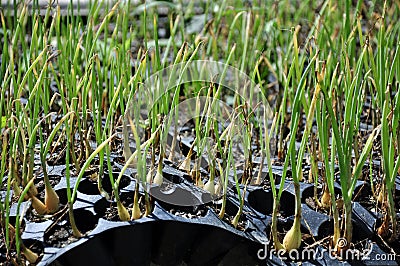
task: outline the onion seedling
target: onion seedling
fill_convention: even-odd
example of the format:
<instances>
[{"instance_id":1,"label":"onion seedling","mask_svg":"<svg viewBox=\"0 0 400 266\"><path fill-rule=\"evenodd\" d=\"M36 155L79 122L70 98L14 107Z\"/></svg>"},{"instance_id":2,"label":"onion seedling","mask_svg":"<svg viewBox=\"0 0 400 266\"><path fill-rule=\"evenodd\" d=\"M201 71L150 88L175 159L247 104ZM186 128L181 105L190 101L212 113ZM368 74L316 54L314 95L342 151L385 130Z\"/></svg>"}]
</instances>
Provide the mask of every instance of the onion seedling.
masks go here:
<instances>
[{"instance_id":1,"label":"onion seedling","mask_svg":"<svg viewBox=\"0 0 400 266\"><path fill-rule=\"evenodd\" d=\"M29 192L30 186L34 185L33 184L34 179L31 179L26 186L20 195L17 204L17 209L16 222L15 229L13 229L15 236L15 242L17 254L17 262L21 264L21 256L20 258L21 252L25 256L26 260L30 263L35 263L38 259L38 254L35 253L25 246L22 241L20 234L20 226L24 215L21 216L20 212L20 208L21 204Z\"/></svg>"},{"instance_id":2,"label":"onion seedling","mask_svg":"<svg viewBox=\"0 0 400 266\"><path fill-rule=\"evenodd\" d=\"M8 164L9 168L8 173L6 190L5 197L0 197L0 225L2 230L4 230L4 239L6 250L9 251L11 247L10 246L11 241L10 236L9 218L10 214L10 199L11 183L14 178L15 180L14 164L13 159L10 155L8 158ZM3 133L2 150L2 154L1 163L2 161L1 170L1 184L3 184L3 181L5 166L7 164L5 155L7 150L7 143L9 146L11 154L16 154L16 145L18 134L12 134L19 131L19 127L12 129L6 129ZM11 128L15 127L13 119L10 123Z\"/></svg>"},{"instance_id":3,"label":"onion seedling","mask_svg":"<svg viewBox=\"0 0 400 266\"><path fill-rule=\"evenodd\" d=\"M273 245L276 250L280 250L284 249L283 245L278 238L277 219L278 211L279 207L279 203L282 191L284 180L283 182L281 178L281 185L279 190L277 194L277 192L275 184L275 180L272 171L272 165L270 151L270 140L275 130L277 117L279 116L278 112L275 116L274 121L271 127L269 132L268 132L266 120L267 117L266 110L264 110L264 137L263 139L264 143L262 152L265 154L268 168L268 173L272 191L273 197L273 211L272 215L271 228ZM285 170L287 166L283 168L285 173Z\"/></svg>"},{"instance_id":4,"label":"onion seedling","mask_svg":"<svg viewBox=\"0 0 400 266\"><path fill-rule=\"evenodd\" d=\"M224 174L222 170L222 168L219 164L220 168L220 175L223 183L222 186L223 191L222 192L222 202L221 209L219 213L219 218L221 219L224 217L225 213L227 195L227 191L230 171L226 170ZM225 169L230 169L235 167L233 160L232 143L231 141L227 140L227 146L225 146L225 156L226 154L225 159L227 157Z\"/></svg>"},{"instance_id":5,"label":"onion seedling","mask_svg":"<svg viewBox=\"0 0 400 266\"><path fill-rule=\"evenodd\" d=\"M186 157L180 165L179 168L180 169L190 174L191 168L191 159L193 155L193 149L196 142L197 141L193 141L193 142L190 148ZM172 147L174 147L173 145Z\"/></svg>"},{"instance_id":6,"label":"onion seedling","mask_svg":"<svg viewBox=\"0 0 400 266\"><path fill-rule=\"evenodd\" d=\"M305 76L308 72L313 62L317 58L318 52L311 61L304 72L299 84L299 89L298 89L293 103L292 118L292 126L289 147L289 152L292 168L292 176L294 184L296 208L293 226L291 228L286 234L283 240L283 245L287 252L293 249L298 249L301 244L301 233L300 229L301 221L301 207L300 182L302 175L302 165L305 148L310 132L314 116L317 98L320 92L317 84L308 112L305 130L304 130L300 148L296 159L294 143L296 138L298 125L300 116L300 98L301 100L305 84L304 82Z\"/></svg>"},{"instance_id":7,"label":"onion seedling","mask_svg":"<svg viewBox=\"0 0 400 266\"><path fill-rule=\"evenodd\" d=\"M278 193L275 188L275 182L272 175L271 165L269 165L269 174L274 198L274 202L272 218L272 232L274 245L276 249L284 249L289 252L294 249L298 249L301 244L301 233L300 229L301 221L301 206L300 183L301 169L305 148L314 114L313 108L311 108L307 118L306 129L303 135L299 152L296 161L296 154L295 143L299 121L301 114L300 110L301 100L303 96L305 85L305 81L308 74L318 55L318 52L310 61L310 62L301 76L293 103L291 123L292 127L290 131L289 142L288 155L285 159L283 172ZM286 176L289 158L292 166L292 177L294 185L295 195L295 215L294 222L290 230L286 234L283 240L283 246L277 237L277 223L278 206L283 189ZM265 147L269 148L269 138L266 132ZM311 106L315 105L316 99L316 95L315 93L312 102L315 102Z\"/></svg>"},{"instance_id":8,"label":"onion seedling","mask_svg":"<svg viewBox=\"0 0 400 266\"><path fill-rule=\"evenodd\" d=\"M330 151L329 148L329 135L330 137L329 123L327 116L326 107L322 98L319 104L316 105L316 120L318 131L318 137L320 145L321 156L324 166L324 171L325 175L324 179L326 185L323 189L323 193L320 201L315 197L317 203L325 209L331 209L332 213L334 226L333 243L336 243L340 237L339 218L339 212L336 203L336 197L334 188L335 176L335 149L336 143L335 138L332 138ZM336 76L339 64L337 65L331 78L330 82L331 90L336 83ZM318 83L317 86L326 86L323 79L318 79ZM319 178L316 175L315 188Z\"/></svg>"},{"instance_id":9,"label":"onion seedling","mask_svg":"<svg viewBox=\"0 0 400 266\"><path fill-rule=\"evenodd\" d=\"M398 27L390 31L386 31L385 15L386 11L386 0L385 2L378 37L378 41L377 52L375 58L372 54L372 49L369 50L372 63L372 70L374 78L374 84L376 88L376 97L381 115L381 147L382 151L381 160L381 164L383 175L380 192L377 198L378 202L382 203L384 211L383 223L377 230L378 234L384 237L388 237L389 243L398 239L400 232L398 228L394 199L395 183L395 179L399 172L400 162L400 131L399 127L400 111L399 87L398 80L399 76L400 50L397 36L399 31ZM394 51L389 47L396 44L396 48L392 59L391 54ZM392 86L397 86L395 89L396 93L392 90ZM390 223L392 231L390 234L389 227Z\"/></svg>"},{"instance_id":10,"label":"onion seedling","mask_svg":"<svg viewBox=\"0 0 400 266\"><path fill-rule=\"evenodd\" d=\"M389 96L390 92L389 87L385 94L385 100L383 105L382 116L381 144L382 150L382 164L384 172L384 177L380 195L383 195L383 202L384 206L387 210L383 219L383 223L378 229L378 233L383 236L388 236L389 219L392 227L392 232L389 238L390 243L394 241L398 238L399 234L397 227L397 216L395 208L394 196L395 184L395 180L400 167L399 140L400 101L400 94L398 90L392 103ZM397 158L395 157L397 153Z\"/></svg>"},{"instance_id":11,"label":"onion seedling","mask_svg":"<svg viewBox=\"0 0 400 266\"><path fill-rule=\"evenodd\" d=\"M130 117L128 117L130 126L134 137L137 149L137 171L135 188L134 195L134 199L131 218L133 220L141 218L141 213L138 200L139 198L139 182L141 182L144 188L146 185L146 159L147 149L145 146L145 151L143 155L141 149L140 151L141 144L139 136L137 132L136 125L138 125L138 116L139 116L138 112L138 108L134 108L135 116L135 124ZM151 211L147 210L147 214ZM148 204L145 205L148 209ZM148 199L146 196L146 203ZM162 184L162 179L161 182Z\"/></svg>"},{"instance_id":12,"label":"onion seedling","mask_svg":"<svg viewBox=\"0 0 400 266\"><path fill-rule=\"evenodd\" d=\"M204 185L203 189L209 192L212 197L215 196L216 192L215 183L215 179L217 163L216 162L215 151L216 147L210 148L210 143L208 142L206 142L206 149L208 150L207 155L208 155L209 167L209 173L210 175L208 180Z\"/></svg>"},{"instance_id":13,"label":"onion seedling","mask_svg":"<svg viewBox=\"0 0 400 266\"><path fill-rule=\"evenodd\" d=\"M150 138L136 148L136 149L133 153L127 149L123 150L126 152L125 155L126 161L124 166L121 170L117 179L114 183L111 184L114 192L115 200L117 202L118 212L119 217L122 221L126 221L130 219L129 213L123 205L120 200L119 195L119 184L122 177L126 170L131 166L134 161L136 166L138 163L138 154L142 152L141 150L143 149L146 151L153 143L157 136L158 136L161 124L156 130L150 137ZM133 134L135 138L135 140L139 142L139 140L136 127L131 118L130 118L128 113L127 119ZM123 133L124 135L124 139L129 141L128 137L129 135L127 124L128 123L124 123ZM147 195L145 195L146 205L146 216L150 213L149 199ZM136 182L140 180L144 181L143 179L146 175L144 169L139 177ZM145 166L145 156L144 156L141 164L141 168ZM129 143L124 143L128 147Z\"/></svg>"},{"instance_id":14,"label":"onion seedling","mask_svg":"<svg viewBox=\"0 0 400 266\"><path fill-rule=\"evenodd\" d=\"M338 248L343 249L347 249L352 240L352 198L356 183L366 160L372 148L373 141L381 127L377 127L370 135L360 155L360 158L355 166L352 165L352 155L354 135L358 130L358 126L360 118L361 100L363 93L362 88L364 87L361 81L362 70L361 66L365 55L366 47L364 47L358 60L356 66L354 78L350 75L351 70L347 68L346 81L344 92L346 97L343 121L343 123L333 110L333 92L328 90L323 86L321 86L324 102L332 127L336 145L335 146L336 156L338 157L340 173L340 182L344 206L344 218L345 228L343 234L339 237L344 237L348 243L346 247L338 246L338 242L333 244Z\"/></svg>"},{"instance_id":15,"label":"onion seedling","mask_svg":"<svg viewBox=\"0 0 400 266\"><path fill-rule=\"evenodd\" d=\"M73 142L71 143L72 139L71 134L72 134L73 116L72 119L65 124L66 128L66 133L67 145L66 149L65 162L66 168L65 172L67 187L67 196L68 212L70 224L73 234L74 237L79 238L83 236L83 235L78 229L75 221L75 217L73 212L73 208L74 198L72 194L71 196L71 184L70 179L71 175L70 166L70 153L73 152L74 143ZM71 122L71 125L69 125L69 122ZM77 184L79 183L77 180ZM72 145L72 150L71 148Z\"/></svg>"},{"instance_id":16,"label":"onion seedling","mask_svg":"<svg viewBox=\"0 0 400 266\"><path fill-rule=\"evenodd\" d=\"M74 216L73 211L73 202L75 201L77 194L77 190L80 182L85 173L85 171L89 168L90 164L95 157L99 154L101 150L105 148L105 146L109 144L115 136L117 134L114 134L108 138L97 147L85 162L80 171L77 177L75 185L72 192L72 194L70 190L70 172L69 165L67 162L66 164L67 190L68 206L69 213L70 223L72 227L73 231L75 237L81 237L82 235L79 231L76 225ZM66 155L66 159L69 163L69 155L67 151ZM68 145L67 146L68 151L70 149Z\"/></svg>"},{"instance_id":17,"label":"onion seedling","mask_svg":"<svg viewBox=\"0 0 400 266\"><path fill-rule=\"evenodd\" d=\"M237 167L233 167L233 172L235 184L237 195L239 202L239 208L236 214L233 218L231 222L234 227L236 228L243 211L244 201L244 199L246 191L247 185L247 181L246 183L243 191L242 193L239 185L240 183L237 177L236 168Z\"/></svg>"},{"instance_id":18,"label":"onion seedling","mask_svg":"<svg viewBox=\"0 0 400 266\"><path fill-rule=\"evenodd\" d=\"M56 124L48 137L47 141L45 146L43 146L43 141L42 130L40 130L40 138L42 145L40 150L41 152L40 156L44 179L45 187L45 204L47 213L52 213L56 212L59 208L59 198L50 183L48 175L47 170L46 158L51 146L53 140L57 132L63 123L69 118L75 114L73 112L69 112Z\"/></svg>"}]
</instances>

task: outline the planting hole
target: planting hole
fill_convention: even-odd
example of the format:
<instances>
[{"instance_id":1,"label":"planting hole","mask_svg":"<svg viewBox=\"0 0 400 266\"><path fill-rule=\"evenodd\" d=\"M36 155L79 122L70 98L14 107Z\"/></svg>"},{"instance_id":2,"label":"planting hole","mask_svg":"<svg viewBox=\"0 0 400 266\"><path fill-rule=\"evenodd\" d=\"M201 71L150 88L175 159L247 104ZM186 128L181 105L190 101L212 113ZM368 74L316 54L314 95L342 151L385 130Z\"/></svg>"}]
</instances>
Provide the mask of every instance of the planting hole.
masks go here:
<instances>
[{"instance_id":1,"label":"planting hole","mask_svg":"<svg viewBox=\"0 0 400 266\"><path fill-rule=\"evenodd\" d=\"M59 198L60 202L60 204L65 205L68 203L67 190L67 188L63 188L61 189L57 189L56 192Z\"/></svg>"},{"instance_id":2,"label":"planting hole","mask_svg":"<svg viewBox=\"0 0 400 266\"><path fill-rule=\"evenodd\" d=\"M44 240L47 245L54 247L60 248L64 247L79 239L73 236L72 229L70 222L67 214L66 219L68 220L62 220L57 223L50 226L46 231L44 235ZM73 211L77 228L83 234L84 234L94 229L97 225L98 219L93 213L87 210L82 209L78 209Z\"/></svg>"},{"instance_id":3,"label":"planting hole","mask_svg":"<svg viewBox=\"0 0 400 266\"><path fill-rule=\"evenodd\" d=\"M94 210L98 216L103 218L109 221L120 221L118 213L117 205L115 201L109 201L104 198L102 198L94 204ZM127 192L123 192L119 193L120 200L122 204L128 211L131 216L134 200L135 191L129 191ZM144 215L146 210L145 201L145 196L139 193L139 197L138 199L140 211L142 216ZM151 210L154 210L153 206L150 206Z\"/></svg>"},{"instance_id":4,"label":"planting hole","mask_svg":"<svg viewBox=\"0 0 400 266\"><path fill-rule=\"evenodd\" d=\"M111 184L110 178L108 173L105 173L102 179L102 184L103 188L107 193L111 194L113 190ZM127 187L131 182L131 180L129 176L123 175L121 178L119 185L119 189L121 189ZM112 175L114 179L114 181L115 183L117 179L119 174L114 172Z\"/></svg>"},{"instance_id":5,"label":"planting hole","mask_svg":"<svg viewBox=\"0 0 400 266\"><path fill-rule=\"evenodd\" d=\"M268 190L268 191L261 189L257 189L248 193L248 202L251 207L258 212L264 214L264 215L268 215L272 214L273 206L273 196L272 191Z\"/></svg>"},{"instance_id":6,"label":"planting hole","mask_svg":"<svg viewBox=\"0 0 400 266\"><path fill-rule=\"evenodd\" d=\"M95 202L94 207L93 207L95 212L99 217L103 217L107 209L107 207L109 207L111 206L111 202L110 202L105 198L101 198L101 199Z\"/></svg>"},{"instance_id":7,"label":"planting hole","mask_svg":"<svg viewBox=\"0 0 400 266\"><path fill-rule=\"evenodd\" d=\"M228 225L232 226L232 222L239 210L239 206L233 203L231 200L227 199L226 201L224 217L222 218ZM245 231L248 227L248 221L246 217L243 212L241 213L236 229L243 231ZM220 200L213 203L212 207L218 216L222 207L222 200Z\"/></svg>"},{"instance_id":8,"label":"planting hole","mask_svg":"<svg viewBox=\"0 0 400 266\"><path fill-rule=\"evenodd\" d=\"M310 186L310 187L305 188L302 193L302 203L304 203L308 205L311 209L316 210L322 209L322 207L318 206L314 199L314 186ZM323 192L321 186L318 186L317 189L317 194L318 200L322 201L321 200L321 197ZM341 192L340 188L336 187L334 187L335 195L337 199L341 197ZM328 211L324 211L328 213L329 213L329 209Z\"/></svg>"},{"instance_id":9,"label":"planting hole","mask_svg":"<svg viewBox=\"0 0 400 266\"><path fill-rule=\"evenodd\" d=\"M78 191L85 194L90 195L97 195L99 194L98 183L96 179L84 178L79 184ZM112 192L111 181L110 181L108 173L105 173L103 178L102 179L102 186L105 191L109 194L113 193ZM125 188L129 185L131 181L130 177L123 175L120 182L119 187L119 189ZM114 183L118 177L118 173L113 173Z\"/></svg>"},{"instance_id":10,"label":"planting hole","mask_svg":"<svg viewBox=\"0 0 400 266\"><path fill-rule=\"evenodd\" d=\"M271 215L273 210L273 195L271 190L257 189L249 192L248 199L249 204L253 209L262 214L267 215ZM289 216L294 215L295 197L290 193L286 191L283 191L281 196L279 212L285 217Z\"/></svg>"}]
</instances>

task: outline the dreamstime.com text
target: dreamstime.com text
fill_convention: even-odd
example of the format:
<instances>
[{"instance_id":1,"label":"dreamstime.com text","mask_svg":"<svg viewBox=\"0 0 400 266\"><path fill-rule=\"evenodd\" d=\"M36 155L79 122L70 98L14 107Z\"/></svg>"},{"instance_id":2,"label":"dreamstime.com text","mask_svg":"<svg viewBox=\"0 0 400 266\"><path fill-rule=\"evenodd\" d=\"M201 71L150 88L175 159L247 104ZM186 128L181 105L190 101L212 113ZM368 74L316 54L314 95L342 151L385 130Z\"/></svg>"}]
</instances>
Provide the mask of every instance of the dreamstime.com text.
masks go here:
<instances>
[{"instance_id":1,"label":"dreamstime.com text","mask_svg":"<svg viewBox=\"0 0 400 266\"><path fill-rule=\"evenodd\" d=\"M396 254L378 253L372 253L372 245L366 248L361 250L353 249L348 249L340 256L336 254L335 250L330 248L326 249L314 249L292 250L289 252L282 250L269 249L267 243L263 246L265 247L258 250L257 255L258 259L263 260L267 259L272 260L275 256L282 260L302 261L313 260L320 260L328 257L331 259L339 259L349 261L357 260L380 261L396 261Z\"/></svg>"}]
</instances>

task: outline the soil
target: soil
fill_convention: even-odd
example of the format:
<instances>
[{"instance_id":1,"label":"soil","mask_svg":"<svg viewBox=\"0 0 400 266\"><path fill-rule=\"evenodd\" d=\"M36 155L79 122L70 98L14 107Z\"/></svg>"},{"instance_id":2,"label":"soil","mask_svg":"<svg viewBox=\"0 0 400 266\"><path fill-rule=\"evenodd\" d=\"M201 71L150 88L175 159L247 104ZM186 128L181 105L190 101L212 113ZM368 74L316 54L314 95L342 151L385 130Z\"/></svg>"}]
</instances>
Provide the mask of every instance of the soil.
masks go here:
<instances>
[{"instance_id":1,"label":"soil","mask_svg":"<svg viewBox=\"0 0 400 266\"><path fill-rule=\"evenodd\" d=\"M226 202L225 211L224 215L222 219L225 223L234 228L241 231L245 231L247 229L248 225L248 220L246 216L245 216L243 212L240 217L236 228L233 226L232 222L237 213L239 209L240 208L231 202L232 201L227 200ZM213 211L217 214L219 215L222 205L222 201L220 200L216 202L215 202L210 206Z\"/></svg>"},{"instance_id":2,"label":"soil","mask_svg":"<svg viewBox=\"0 0 400 266\"><path fill-rule=\"evenodd\" d=\"M190 219L197 218L205 217L207 214L208 210L206 206L205 205L195 206L179 206L160 201L159 203L161 207L169 213L173 215L179 216L181 217Z\"/></svg>"},{"instance_id":3,"label":"soil","mask_svg":"<svg viewBox=\"0 0 400 266\"><path fill-rule=\"evenodd\" d=\"M271 215L273 210L273 195L271 190L258 189L248 192L248 203L251 208L256 211L264 215ZM295 199L294 195L284 190L281 196L281 203L279 207L279 211L278 215L281 217L288 217L294 215L294 209Z\"/></svg>"},{"instance_id":4,"label":"soil","mask_svg":"<svg viewBox=\"0 0 400 266\"><path fill-rule=\"evenodd\" d=\"M98 195L99 193L97 178L97 175L95 175L94 178L88 178L82 179L77 190L85 194L92 195ZM102 186L105 191L110 195L113 193L113 188L112 190L111 182L109 178L109 174L105 173L102 178ZM119 189L122 189L128 186L131 182L131 180L129 176L123 175L120 181L119 185ZM114 179L114 183L117 179L119 173L113 173L112 175Z\"/></svg>"},{"instance_id":5,"label":"soil","mask_svg":"<svg viewBox=\"0 0 400 266\"><path fill-rule=\"evenodd\" d=\"M51 236L50 234L46 242L49 245L53 247L62 248L78 240L77 238L73 236L71 226L67 226L63 227L58 227L51 231Z\"/></svg>"},{"instance_id":6,"label":"soil","mask_svg":"<svg viewBox=\"0 0 400 266\"><path fill-rule=\"evenodd\" d=\"M302 243L299 249L299 254L302 254L302 251L306 249L314 249L318 246L316 245L312 245L319 241L313 237L308 231L305 227L301 226L302 239ZM282 217L278 219L277 229L278 227L278 238L281 242L282 243L284 238L286 234L290 229L292 225L292 222L288 222L285 218ZM266 229L266 234L272 239L271 229L271 225L269 225ZM274 248L273 245L272 241L271 241L268 246L270 251ZM300 261L299 258L295 257L295 261ZM320 240L319 244L323 243L324 242ZM287 257L288 257L288 254L283 255Z\"/></svg>"},{"instance_id":7,"label":"soil","mask_svg":"<svg viewBox=\"0 0 400 266\"><path fill-rule=\"evenodd\" d=\"M331 210L329 209L325 209L316 202L313 193L314 195L314 187L311 187L304 192L303 193L304 203L305 203L312 209L321 213L328 214L326 215L331 215ZM342 203L340 193L340 189L335 188L336 201L337 205L338 206L342 205ZM317 187L317 197L320 202L323 192L321 187ZM343 208L339 208L340 211ZM311 197L310 193L312 193Z\"/></svg>"},{"instance_id":8,"label":"soil","mask_svg":"<svg viewBox=\"0 0 400 266\"><path fill-rule=\"evenodd\" d=\"M5 242L5 232L1 231L0 234L0 265L8 266L9 265L14 265L11 263L11 259L16 259L17 255L17 253L15 249L12 244L12 248L7 254L7 250ZM39 241L28 239L29 240L24 240L22 241L24 245L39 256L39 261L43 255L44 249L44 248L43 244ZM27 261L26 261L24 256L22 254L21 257L21 262L20 260L21 265L32 265ZM15 225L15 221L14 217L10 217L9 225L10 224L11 224ZM25 227L25 223L24 221L21 225L21 231L23 231ZM12 243L14 243L16 239L12 239Z\"/></svg>"},{"instance_id":9,"label":"soil","mask_svg":"<svg viewBox=\"0 0 400 266\"><path fill-rule=\"evenodd\" d=\"M72 228L69 222L67 210L66 208L63 214L64 219L55 220L55 222L47 228L44 234L44 241L46 245L59 248L65 247L69 244L78 240L72 233ZM91 212L87 210L82 209L74 210L74 214L77 228L83 234L87 234L96 227L98 221L98 217Z\"/></svg>"},{"instance_id":10,"label":"soil","mask_svg":"<svg viewBox=\"0 0 400 266\"><path fill-rule=\"evenodd\" d=\"M47 164L50 166L63 165L65 165L66 161L65 160L66 156L65 158L66 151L65 150L61 148L61 144L47 160ZM65 147L67 146L62 146Z\"/></svg>"}]
</instances>

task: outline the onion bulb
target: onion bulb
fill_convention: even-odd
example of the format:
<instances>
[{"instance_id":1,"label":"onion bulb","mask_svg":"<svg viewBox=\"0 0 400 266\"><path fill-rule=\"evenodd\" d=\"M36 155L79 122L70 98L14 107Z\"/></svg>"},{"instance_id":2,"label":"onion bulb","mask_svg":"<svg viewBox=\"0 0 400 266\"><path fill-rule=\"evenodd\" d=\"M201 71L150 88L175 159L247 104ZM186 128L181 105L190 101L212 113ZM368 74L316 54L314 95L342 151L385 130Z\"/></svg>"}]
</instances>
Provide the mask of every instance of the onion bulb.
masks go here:
<instances>
[{"instance_id":1,"label":"onion bulb","mask_svg":"<svg viewBox=\"0 0 400 266\"><path fill-rule=\"evenodd\" d=\"M286 234L283 240L283 245L286 251L290 252L290 251L294 249L298 249L300 247L302 238L300 228L300 223L299 218L295 218L294 223L291 228Z\"/></svg>"},{"instance_id":2,"label":"onion bulb","mask_svg":"<svg viewBox=\"0 0 400 266\"><path fill-rule=\"evenodd\" d=\"M160 159L158 165L157 172L153 180L153 184L154 183L158 185L161 186L163 182L162 167L163 163L163 159L161 158L163 158L160 154Z\"/></svg>"},{"instance_id":3,"label":"onion bulb","mask_svg":"<svg viewBox=\"0 0 400 266\"><path fill-rule=\"evenodd\" d=\"M141 212L139 206L139 205L137 202L136 204L134 203L132 211L132 220L135 220L140 218L141 216Z\"/></svg>"},{"instance_id":4,"label":"onion bulb","mask_svg":"<svg viewBox=\"0 0 400 266\"><path fill-rule=\"evenodd\" d=\"M162 171L157 170L157 172L154 178L153 183L157 184L157 185L161 186L163 182L163 176L161 172Z\"/></svg>"},{"instance_id":5,"label":"onion bulb","mask_svg":"<svg viewBox=\"0 0 400 266\"><path fill-rule=\"evenodd\" d=\"M134 197L134 201L132 211L132 220L135 220L140 218L141 217L141 213L138 201L138 197L139 191L138 193L139 187L137 182Z\"/></svg>"},{"instance_id":6,"label":"onion bulb","mask_svg":"<svg viewBox=\"0 0 400 266\"><path fill-rule=\"evenodd\" d=\"M27 248L23 245L22 246L22 254L25 256L26 260L33 264L34 263L38 260L38 255L29 249Z\"/></svg>"},{"instance_id":7,"label":"onion bulb","mask_svg":"<svg viewBox=\"0 0 400 266\"><path fill-rule=\"evenodd\" d=\"M30 186L29 190L29 194L35 196L39 193L38 192L36 186L32 185L33 186Z\"/></svg>"},{"instance_id":8,"label":"onion bulb","mask_svg":"<svg viewBox=\"0 0 400 266\"><path fill-rule=\"evenodd\" d=\"M236 228L239 222L239 220L243 211L243 204L244 200L243 202L244 199L242 199L242 202L235 216L232 221L232 225ZM245 194L245 190L244 192L243 196Z\"/></svg>"},{"instance_id":9,"label":"onion bulb","mask_svg":"<svg viewBox=\"0 0 400 266\"><path fill-rule=\"evenodd\" d=\"M36 197L35 196L31 196L32 207L34 208L39 215L43 215L47 213L48 211L45 204Z\"/></svg>"},{"instance_id":10,"label":"onion bulb","mask_svg":"<svg viewBox=\"0 0 400 266\"><path fill-rule=\"evenodd\" d=\"M48 211L48 213L52 213L56 212L59 208L59 198L57 194L54 190L50 185L48 187L46 184L45 189L45 204Z\"/></svg>"},{"instance_id":11,"label":"onion bulb","mask_svg":"<svg viewBox=\"0 0 400 266\"><path fill-rule=\"evenodd\" d=\"M215 186L213 180L209 179L205 185L204 186L204 190L208 191L213 197L215 194Z\"/></svg>"},{"instance_id":12,"label":"onion bulb","mask_svg":"<svg viewBox=\"0 0 400 266\"><path fill-rule=\"evenodd\" d=\"M186 157L180 166L179 169L186 171L188 173L190 173L190 171L192 152L193 146L192 146L188 153Z\"/></svg>"},{"instance_id":13,"label":"onion bulb","mask_svg":"<svg viewBox=\"0 0 400 266\"><path fill-rule=\"evenodd\" d=\"M237 212L237 213L233 219L232 221L232 225L234 226L235 229L237 227L241 214L241 212Z\"/></svg>"},{"instance_id":14,"label":"onion bulb","mask_svg":"<svg viewBox=\"0 0 400 266\"><path fill-rule=\"evenodd\" d=\"M118 214L121 221L128 221L130 218L129 214L127 210L120 201L117 201L117 204Z\"/></svg>"},{"instance_id":15,"label":"onion bulb","mask_svg":"<svg viewBox=\"0 0 400 266\"><path fill-rule=\"evenodd\" d=\"M331 197L328 189L326 188L325 188L322 195L321 199L321 203L322 207L326 210L330 209L331 205Z\"/></svg>"}]
</instances>

